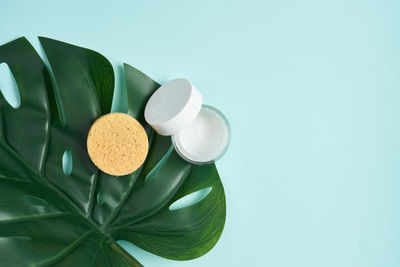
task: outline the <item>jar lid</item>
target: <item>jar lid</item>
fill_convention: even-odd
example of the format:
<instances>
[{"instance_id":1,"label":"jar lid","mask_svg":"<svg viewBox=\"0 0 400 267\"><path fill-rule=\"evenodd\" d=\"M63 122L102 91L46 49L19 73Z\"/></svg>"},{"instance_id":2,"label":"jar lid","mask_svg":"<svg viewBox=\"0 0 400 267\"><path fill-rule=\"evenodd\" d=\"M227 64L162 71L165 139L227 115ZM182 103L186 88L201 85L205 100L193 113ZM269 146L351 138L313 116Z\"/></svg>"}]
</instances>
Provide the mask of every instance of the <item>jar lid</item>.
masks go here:
<instances>
[{"instance_id":1,"label":"jar lid","mask_svg":"<svg viewBox=\"0 0 400 267\"><path fill-rule=\"evenodd\" d=\"M156 90L150 98L146 105L144 114L146 122L159 134L164 136L173 135L177 133L189 125L196 117L199 113L202 106L202 95L188 79L179 78L169 81Z\"/></svg>"}]
</instances>

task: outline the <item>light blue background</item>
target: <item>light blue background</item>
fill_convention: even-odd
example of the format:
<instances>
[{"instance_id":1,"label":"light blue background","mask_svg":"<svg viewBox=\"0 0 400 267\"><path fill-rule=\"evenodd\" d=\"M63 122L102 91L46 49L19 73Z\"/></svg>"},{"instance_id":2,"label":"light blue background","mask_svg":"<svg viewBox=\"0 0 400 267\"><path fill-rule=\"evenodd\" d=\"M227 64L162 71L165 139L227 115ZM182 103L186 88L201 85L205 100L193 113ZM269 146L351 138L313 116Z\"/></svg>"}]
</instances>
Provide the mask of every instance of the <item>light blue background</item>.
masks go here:
<instances>
[{"instance_id":1,"label":"light blue background","mask_svg":"<svg viewBox=\"0 0 400 267\"><path fill-rule=\"evenodd\" d=\"M119 82L121 62L126 62L140 69L161 83L176 77L188 77L202 92L206 103L217 107L225 113L232 124L233 138L229 152L217 164L225 187L227 200L227 221L223 235L214 249L203 257L189 262L174 262L150 254L130 245L125 245L135 257L147 266L250 266L297 267L397 267L400 263L400 2L380 0L350 1L346 0L324 1L267 0L263 1L190 1L180 0L158 1L84 1L80 0L58 1L0 1L0 44L24 35L39 49L38 35L50 37L97 50L108 58L116 68Z\"/></svg>"}]
</instances>

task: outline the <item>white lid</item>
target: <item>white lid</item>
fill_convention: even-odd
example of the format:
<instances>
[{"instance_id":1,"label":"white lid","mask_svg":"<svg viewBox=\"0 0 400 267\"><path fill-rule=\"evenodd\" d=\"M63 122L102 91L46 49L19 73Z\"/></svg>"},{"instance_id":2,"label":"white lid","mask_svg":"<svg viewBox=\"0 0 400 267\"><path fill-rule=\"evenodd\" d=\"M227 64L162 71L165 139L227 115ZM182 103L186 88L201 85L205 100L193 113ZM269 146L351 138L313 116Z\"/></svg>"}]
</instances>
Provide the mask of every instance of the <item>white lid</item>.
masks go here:
<instances>
[{"instance_id":1,"label":"white lid","mask_svg":"<svg viewBox=\"0 0 400 267\"><path fill-rule=\"evenodd\" d=\"M195 88L191 82L186 79L179 78L170 81L158 88L150 98L146 105L144 115L147 122L158 134L166 136L177 133L190 124L197 116L202 106L202 96L199 91Z\"/></svg>"}]
</instances>

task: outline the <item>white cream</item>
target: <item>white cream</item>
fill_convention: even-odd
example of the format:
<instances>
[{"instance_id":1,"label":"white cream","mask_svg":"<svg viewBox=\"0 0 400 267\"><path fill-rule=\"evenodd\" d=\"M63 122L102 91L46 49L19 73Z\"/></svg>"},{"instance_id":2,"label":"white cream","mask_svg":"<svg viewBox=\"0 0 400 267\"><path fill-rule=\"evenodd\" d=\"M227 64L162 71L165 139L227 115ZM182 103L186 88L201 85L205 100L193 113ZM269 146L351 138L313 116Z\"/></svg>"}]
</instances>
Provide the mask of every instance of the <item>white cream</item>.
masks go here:
<instances>
[{"instance_id":1,"label":"white cream","mask_svg":"<svg viewBox=\"0 0 400 267\"><path fill-rule=\"evenodd\" d=\"M226 120L223 115L213 108L208 106L203 106L196 118L186 127L178 133L172 136L173 142L176 149L184 158L192 162L199 163L206 163L216 161L225 151L229 142L229 127Z\"/></svg>"}]
</instances>

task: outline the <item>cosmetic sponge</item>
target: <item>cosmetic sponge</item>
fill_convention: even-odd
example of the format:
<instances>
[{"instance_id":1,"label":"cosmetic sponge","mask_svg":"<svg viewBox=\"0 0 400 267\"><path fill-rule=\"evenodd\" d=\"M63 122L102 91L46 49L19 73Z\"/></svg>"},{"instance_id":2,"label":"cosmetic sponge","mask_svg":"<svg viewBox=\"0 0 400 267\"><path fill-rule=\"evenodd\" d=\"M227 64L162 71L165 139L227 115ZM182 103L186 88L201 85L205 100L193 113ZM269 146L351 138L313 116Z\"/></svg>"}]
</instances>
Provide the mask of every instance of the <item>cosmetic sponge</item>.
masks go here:
<instances>
[{"instance_id":1,"label":"cosmetic sponge","mask_svg":"<svg viewBox=\"0 0 400 267\"><path fill-rule=\"evenodd\" d=\"M122 113L110 113L97 119L90 128L87 140L87 147L88 153L92 161L99 169L108 174L118 176L130 174L141 166L145 160L148 152L148 137L143 127L137 120L126 114Z\"/></svg>"}]
</instances>

